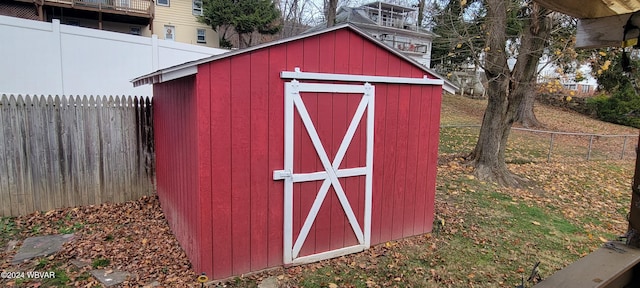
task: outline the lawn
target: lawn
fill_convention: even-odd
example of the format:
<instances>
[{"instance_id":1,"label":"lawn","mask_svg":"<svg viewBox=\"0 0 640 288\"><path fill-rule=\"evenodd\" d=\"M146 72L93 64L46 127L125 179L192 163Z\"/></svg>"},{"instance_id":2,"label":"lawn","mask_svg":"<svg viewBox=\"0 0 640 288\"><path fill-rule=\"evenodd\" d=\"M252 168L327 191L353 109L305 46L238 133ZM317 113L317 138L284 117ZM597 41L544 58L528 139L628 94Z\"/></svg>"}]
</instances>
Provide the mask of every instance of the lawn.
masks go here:
<instances>
[{"instance_id":1,"label":"lawn","mask_svg":"<svg viewBox=\"0 0 640 288\"><path fill-rule=\"evenodd\" d=\"M514 287L536 262L540 261L540 274L544 278L601 246L602 242L626 231L626 216L629 207L635 154L629 151L622 161L617 156L618 144L599 145L598 161L585 161L582 139L568 137L556 139L553 161L547 162L549 137L539 133L513 133L508 145L508 164L511 171L530 180L526 188L518 189L503 188L475 179L461 157L472 149L477 135L477 128L442 128L437 181L436 215L443 225L433 233L381 244L364 252L321 262L238 277L213 285L223 287L254 287L266 276L275 276L284 287ZM66 285L92 285L97 282L85 271L92 267L78 268L68 263L69 258L77 258L110 269L135 269L138 277L127 285L135 287L156 281L167 287L197 286L185 256L170 233L155 196L132 202L52 211L15 218L0 218L0 247L5 247L10 240L21 240L28 236L65 232L75 232L81 235L79 240L65 246L62 253L25 264L23 269L55 271L65 276L54 283L41 283L45 286ZM537 106L535 111L547 130L603 134L638 134L636 129L601 122L578 114L544 106ZM447 95L443 101L441 123L445 126L480 125L485 101ZM34 281L11 281L0 279L0 287L9 284L26 287L36 285ZM10 269L7 261L13 252L5 252L2 248L0 270ZM637 139L633 138L627 146L635 147Z\"/></svg>"}]
</instances>

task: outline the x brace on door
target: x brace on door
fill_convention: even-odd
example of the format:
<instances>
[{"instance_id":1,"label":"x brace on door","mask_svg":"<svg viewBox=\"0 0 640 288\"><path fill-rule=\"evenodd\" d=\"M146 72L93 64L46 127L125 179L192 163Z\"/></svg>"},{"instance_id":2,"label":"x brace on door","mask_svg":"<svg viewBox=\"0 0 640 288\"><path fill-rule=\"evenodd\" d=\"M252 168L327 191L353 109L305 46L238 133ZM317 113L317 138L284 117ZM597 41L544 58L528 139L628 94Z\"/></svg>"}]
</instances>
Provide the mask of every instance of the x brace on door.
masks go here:
<instances>
[{"instance_id":1,"label":"x brace on door","mask_svg":"<svg viewBox=\"0 0 640 288\"><path fill-rule=\"evenodd\" d=\"M285 180L284 204L285 208L284 215L284 264L306 263L361 251L370 246L371 223L371 208L373 152L373 136L375 87L368 83L361 85L302 83L295 80L285 84L285 157L284 170L274 171L274 180ZM333 161L329 159L303 101L300 92L329 93L343 93L364 94L350 123ZM304 243L331 186L333 186L342 208L359 243L353 246L306 256L298 257ZM294 173L293 168L293 156L294 110L297 110L325 171L309 173ZM321 186L297 238L293 242L293 184L307 181L323 181ZM339 168L366 109L367 113L366 136L366 166L362 167L339 169ZM365 193L364 222L362 227L358 222L341 184L338 179L352 176L365 176Z\"/></svg>"}]
</instances>

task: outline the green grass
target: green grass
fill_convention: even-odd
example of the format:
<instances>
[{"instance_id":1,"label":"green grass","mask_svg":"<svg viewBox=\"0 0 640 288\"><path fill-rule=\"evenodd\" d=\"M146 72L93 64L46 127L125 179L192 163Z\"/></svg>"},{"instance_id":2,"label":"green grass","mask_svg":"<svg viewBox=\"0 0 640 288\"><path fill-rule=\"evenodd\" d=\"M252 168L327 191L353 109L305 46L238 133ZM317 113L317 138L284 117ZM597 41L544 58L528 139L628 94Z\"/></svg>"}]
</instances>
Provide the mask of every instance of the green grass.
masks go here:
<instances>
[{"instance_id":1,"label":"green grass","mask_svg":"<svg viewBox=\"0 0 640 288\"><path fill-rule=\"evenodd\" d=\"M61 234L70 234L75 232L78 231L84 227L84 224L82 223L75 223L72 225L59 227L57 231Z\"/></svg>"},{"instance_id":2,"label":"green grass","mask_svg":"<svg viewBox=\"0 0 640 288\"><path fill-rule=\"evenodd\" d=\"M34 268L37 270L40 270L47 266L49 264L49 260L46 258L40 258Z\"/></svg>"},{"instance_id":3,"label":"green grass","mask_svg":"<svg viewBox=\"0 0 640 288\"><path fill-rule=\"evenodd\" d=\"M546 161L549 153L549 140L543 137L541 138L531 137L531 133L528 133L514 130L510 135L505 157L508 163L522 164ZM477 141L480 127L442 127L440 131L440 138L439 153L444 154L449 154L470 153L474 148ZM556 147L553 151L552 156L557 156L566 157L571 155L575 155L575 151L560 149Z\"/></svg>"},{"instance_id":4,"label":"green grass","mask_svg":"<svg viewBox=\"0 0 640 288\"><path fill-rule=\"evenodd\" d=\"M42 284L43 287L69 287L66 285L70 283L70 278L67 274L65 270L59 269L54 269L51 271L55 273L55 277L51 279L43 279Z\"/></svg>"},{"instance_id":5,"label":"green grass","mask_svg":"<svg viewBox=\"0 0 640 288\"><path fill-rule=\"evenodd\" d=\"M109 259L103 258L97 258L92 261L92 268L96 269L98 268L105 267L109 265L111 261Z\"/></svg>"},{"instance_id":6,"label":"green grass","mask_svg":"<svg viewBox=\"0 0 640 288\"><path fill-rule=\"evenodd\" d=\"M15 222L15 218L11 217L0 217L0 249L4 249L9 241L13 239L20 231Z\"/></svg>"},{"instance_id":7,"label":"green grass","mask_svg":"<svg viewBox=\"0 0 640 288\"><path fill-rule=\"evenodd\" d=\"M445 235L444 247L439 248L435 254L436 258L447 264L442 272L452 279L465 279L471 284L483 287L508 286L518 284L520 275L517 271L526 270L537 261L543 261L546 267L560 267L578 258L580 254L590 251L583 243L588 240L585 231L580 224L569 221L557 210L537 206L513 199L512 195L496 190L495 186L465 177L452 178L440 176L438 180L445 187L457 187L461 191L468 187L473 187L473 191L454 194L440 190L439 195L452 205L458 205L461 213L458 217L463 219L463 223L450 222L448 229L450 235ZM581 243L570 251L567 247L567 239L572 243ZM500 266L499 270L494 267ZM502 273L500 277L495 276Z\"/></svg>"},{"instance_id":8,"label":"green grass","mask_svg":"<svg viewBox=\"0 0 640 288\"><path fill-rule=\"evenodd\" d=\"M336 284L336 282L340 283L345 286L348 284L352 285L356 287L366 287L366 283L354 275L353 275L353 270L349 269L345 270L345 265L341 265L337 267L322 267L314 271L315 272L308 277L306 277L299 283L302 287L317 288L324 287L328 287L331 283Z\"/></svg>"},{"instance_id":9,"label":"green grass","mask_svg":"<svg viewBox=\"0 0 640 288\"><path fill-rule=\"evenodd\" d=\"M447 154L458 153L465 151L470 152L473 148L477 139L478 133L477 135L478 128L472 127L443 127L440 132L440 139L439 152L443 154Z\"/></svg>"}]
</instances>

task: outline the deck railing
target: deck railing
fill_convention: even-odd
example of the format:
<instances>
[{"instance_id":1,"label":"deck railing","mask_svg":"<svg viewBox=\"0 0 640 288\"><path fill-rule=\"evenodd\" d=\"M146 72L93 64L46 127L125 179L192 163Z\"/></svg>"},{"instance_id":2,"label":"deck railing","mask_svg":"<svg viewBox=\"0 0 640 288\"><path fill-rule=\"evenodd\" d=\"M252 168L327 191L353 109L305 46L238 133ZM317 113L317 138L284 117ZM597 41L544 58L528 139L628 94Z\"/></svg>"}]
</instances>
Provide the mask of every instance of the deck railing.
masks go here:
<instances>
[{"instance_id":1,"label":"deck railing","mask_svg":"<svg viewBox=\"0 0 640 288\"><path fill-rule=\"evenodd\" d=\"M153 7L153 0L45 0L48 2L67 4L71 5L77 8L83 7L87 7L102 10L108 10L121 12L126 13L133 13L151 15Z\"/></svg>"}]
</instances>

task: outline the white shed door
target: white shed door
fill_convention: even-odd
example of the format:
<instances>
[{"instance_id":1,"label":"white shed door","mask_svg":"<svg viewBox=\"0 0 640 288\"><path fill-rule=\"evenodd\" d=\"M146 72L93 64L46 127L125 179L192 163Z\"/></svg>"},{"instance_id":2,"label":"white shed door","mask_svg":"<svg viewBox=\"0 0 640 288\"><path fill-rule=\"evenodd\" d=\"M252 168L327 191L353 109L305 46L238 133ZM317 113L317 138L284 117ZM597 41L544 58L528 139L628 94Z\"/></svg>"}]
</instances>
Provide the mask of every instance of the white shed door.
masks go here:
<instances>
[{"instance_id":1,"label":"white shed door","mask_svg":"<svg viewBox=\"0 0 640 288\"><path fill-rule=\"evenodd\" d=\"M335 257L364 250L370 246L372 189L374 116L374 105L375 91L374 86L367 83L363 85L301 83L296 80L285 83L285 111L284 170L274 171L274 180L284 180L284 264L306 263ZM318 93L318 99L325 97L340 97L346 94L350 95L354 94L362 96L354 115L348 124L346 132L333 159L330 159L316 129L317 125L310 116L300 93ZM308 255L300 256L301 249L318 214L330 191L335 193L344 214L348 220L348 224L357 239L358 244ZM294 133L303 133L309 137L322 165L321 171L301 173L294 171ZM321 181L320 187L316 194L308 214L305 210L300 217L301 228L294 235L294 183L306 182ZM346 152L362 119L366 111L366 165L361 167L340 168ZM364 195L364 212L363 223L359 223L351 204L339 179L354 176L365 176ZM304 131L294 131L294 113L298 113L304 125Z\"/></svg>"}]
</instances>

